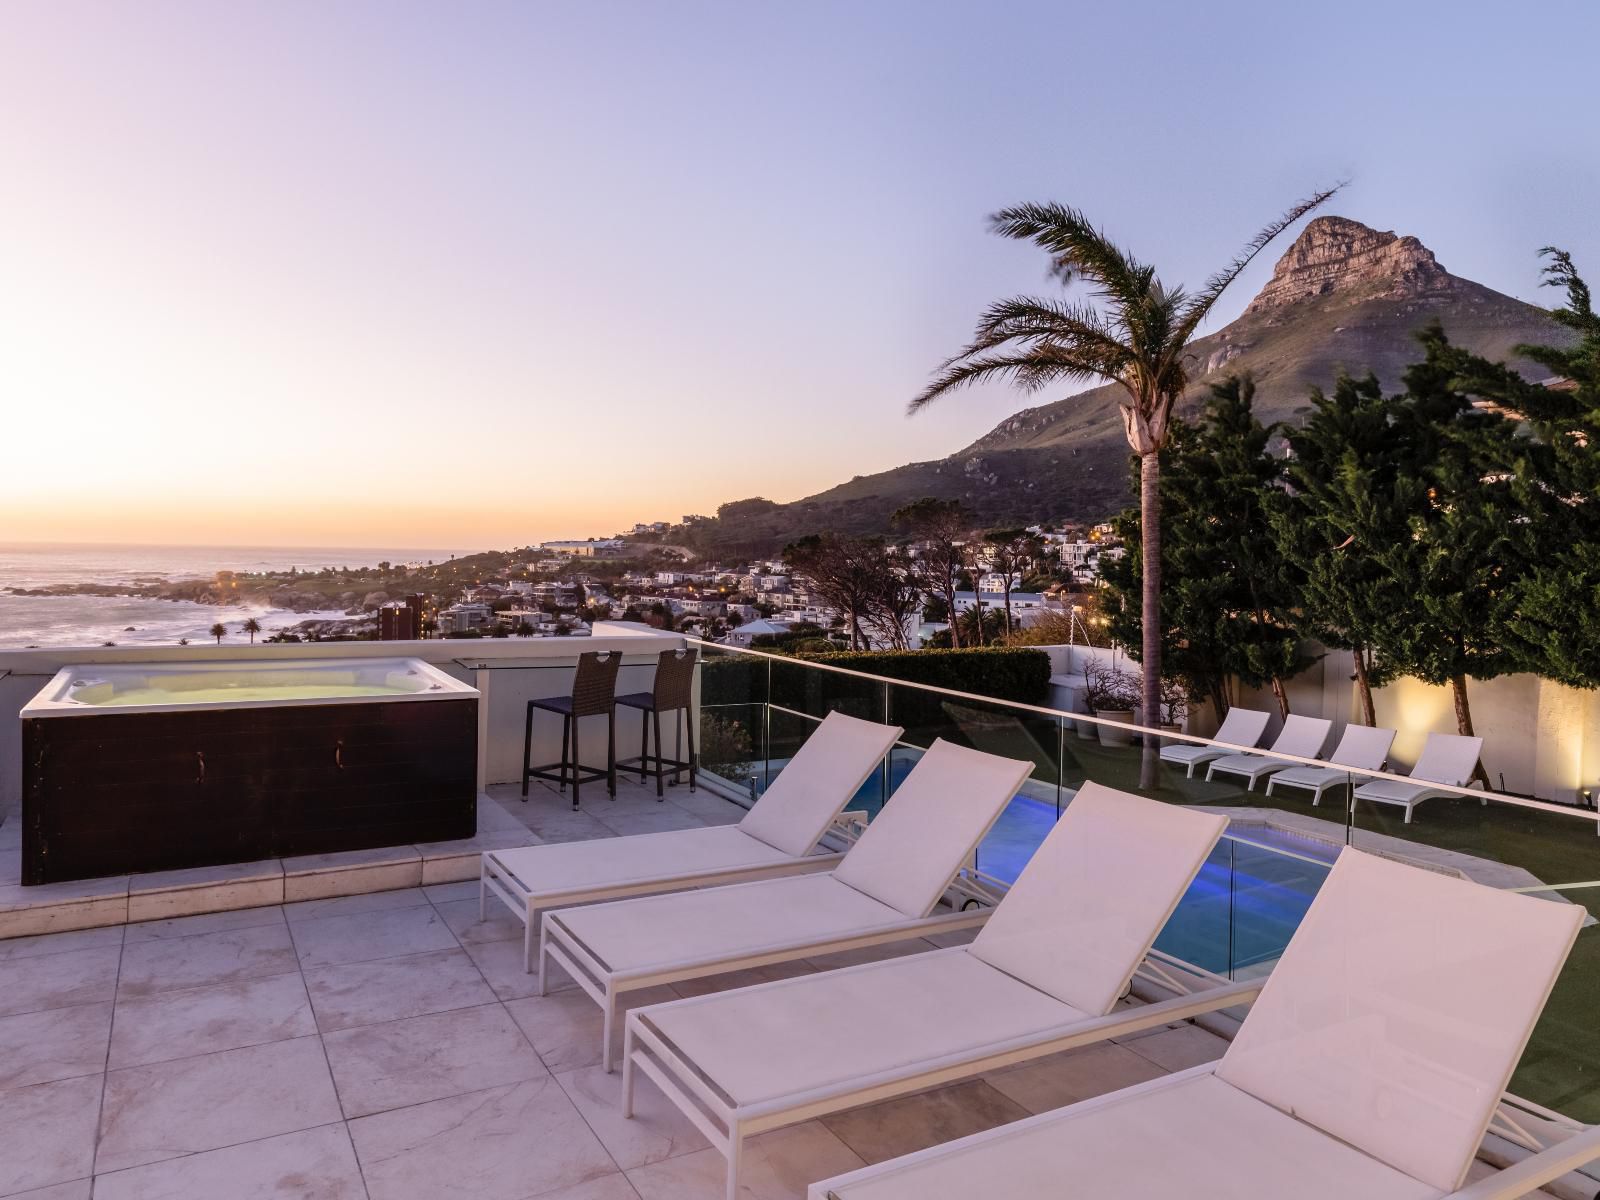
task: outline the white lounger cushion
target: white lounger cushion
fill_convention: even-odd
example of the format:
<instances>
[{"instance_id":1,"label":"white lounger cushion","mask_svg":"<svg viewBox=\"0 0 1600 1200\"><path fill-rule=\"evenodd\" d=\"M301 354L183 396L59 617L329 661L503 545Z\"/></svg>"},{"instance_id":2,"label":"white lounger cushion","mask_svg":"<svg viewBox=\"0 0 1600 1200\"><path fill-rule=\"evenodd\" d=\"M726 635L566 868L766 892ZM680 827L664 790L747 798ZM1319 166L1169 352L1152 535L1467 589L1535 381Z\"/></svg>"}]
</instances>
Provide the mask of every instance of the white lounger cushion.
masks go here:
<instances>
[{"instance_id":1,"label":"white lounger cushion","mask_svg":"<svg viewBox=\"0 0 1600 1200\"><path fill-rule=\"evenodd\" d=\"M1258 744L1267 727L1271 715L1263 711L1231 707L1212 740L1239 746L1253 747ZM1214 757L1226 752L1213 746L1184 743L1164 746L1160 752L1160 757L1185 763L1200 755L1210 755Z\"/></svg>"},{"instance_id":2,"label":"white lounger cushion","mask_svg":"<svg viewBox=\"0 0 1600 1200\"><path fill-rule=\"evenodd\" d=\"M971 946L972 955L1090 1015L1108 1014L1226 827L1226 817L1181 808L1089 782L1082 786Z\"/></svg>"},{"instance_id":3,"label":"white lounger cushion","mask_svg":"<svg viewBox=\"0 0 1600 1200\"><path fill-rule=\"evenodd\" d=\"M915 954L842 971L832 971L643 1010L641 1019L656 1029L731 1104L741 1107L851 1080L868 1072L891 1071L1082 1020L1087 1015L990 967L962 949Z\"/></svg>"},{"instance_id":4,"label":"white lounger cushion","mask_svg":"<svg viewBox=\"0 0 1600 1200\"><path fill-rule=\"evenodd\" d=\"M833 873L837 880L892 907L910 918L929 914L961 866L1030 774L1033 764L967 749L939 738L925 753Z\"/></svg>"},{"instance_id":5,"label":"white lounger cushion","mask_svg":"<svg viewBox=\"0 0 1600 1200\"><path fill-rule=\"evenodd\" d=\"M813 940L822 940L905 923L904 914L836 880L830 872L617 901L580 908L558 910L544 918L567 928L611 972L627 972L687 961L710 961Z\"/></svg>"},{"instance_id":6,"label":"white lounger cushion","mask_svg":"<svg viewBox=\"0 0 1600 1200\"><path fill-rule=\"evenodd\" d=\"M1584 908L1510 893L1345 848L1216 1071L1220 1079L1437 1189L1448 1192L1459 1186L1583 919Z\"/></svg>"},{"instance_id":7,"label":"white lounger cushion","mask_svg":"<svg viewBox=\"0 0 1600 1200\"><path fill-rule=\"evenodd\" d=\"M575 842L521 847L491 852L496 862L515 876L532 893L555 894L699 874L712 871L754 869L790 862L794 857L744 832L741 825L696 828Z\"/></svg>"},{"instance_id":8,"label":"white lounger cushion","mask_svg":"<svg viewBox=\"0 0 1600 1200\"><path fill-rule=\"evenodd\" d=\"M810 854L833 821L892 747L903 731L900 727L865 721L834 710L820 724L741 821L740 830L791 857Z\"/></svg>"},{"instance_id":9,"label":"white lounger cushion","mask_svg":"<svg viewBox=\"0 0 1600 1200\"><path fill-rule=\"evenodd\" d=\"M831 1189L840 1200L947 1200L952 1197L1002 1197L1006 1200L1403 1200L1434 1200L1441 1192L1328 1137L1207 1073L1070 1107L946 1146L913 1163ZM1407 1129L1410 1115L1397 1096L1396 1128Z\"/></svg>"}]
</instances>

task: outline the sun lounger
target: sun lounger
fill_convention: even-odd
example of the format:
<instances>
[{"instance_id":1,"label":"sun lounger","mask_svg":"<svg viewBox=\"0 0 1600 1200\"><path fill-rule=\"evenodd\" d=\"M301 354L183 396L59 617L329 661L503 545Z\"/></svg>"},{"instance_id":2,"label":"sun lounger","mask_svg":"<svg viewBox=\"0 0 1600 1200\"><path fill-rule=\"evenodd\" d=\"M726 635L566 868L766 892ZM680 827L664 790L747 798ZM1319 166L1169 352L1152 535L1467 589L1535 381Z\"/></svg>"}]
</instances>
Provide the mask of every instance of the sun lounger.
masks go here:
<instances>
[{"instance_id":1,"label":"sun lounger","mask_svg":"<svg viewBox=\"0 0 1600 1200\"><path fill-rule=\"evenodd\" d=\"M927 750L876 818L832 871L553 911L542 917L539 992L545 989L547 964L554 960L604 1009L604 1063L611 1068L613 1020L624 992L973 926L988 918L989 908L934 910L1030 771L1033 765L974 751L940 740Z\"/></svg>"},{"instance_id":2,"label":"sun lounger","mask_svg":"<svg viewBox=\"0 0 1600 1200\"><path fill-rule=\"evenodd\" d=\"M743 1140L754 1134L1221 1008L1254 996L1260 983L1219 986L1159 1003L1114 1011L1161 929L1227 826L1225 819L1102 787L1085 783L970 946L933 951L632 1010L625 1021L623 1115L632 1113L636 1070L650 1077L728 1159L727 1196L736 1198Z\"/></svg>"},{"instance_id":3,"label":"sun lounger","mask_svg":"<svg viewBox=\"0 0 1600 1200\"><path fill-rule=\"evenodd\" d=\"M1269 713L1232 706L1228 712L1213 740L1227 745L1222 746L1181 743L1166 745L1160 750L1160 760L1186 767L1188 777L1193 777L1195 767L1233 753L1235 749L1253 749L1258 745L1268 725Z\"/></svg>"},{"instance_id":4,"label":"sun lounger","mask_svg":"<svg viewBox=\"0 0 1600 1200\"><path fill-rule=\"evenodd\" d=\"M1404 822L1411 823L1414 806L1427 798L1458 794L1427 785L1439 783L1464 788L1470 783L1481 753L1482 739L1478 737L1429 733L1418 761L1410 773L1410 779L1424 782L1412 783L1387 779L1372 779L1356 788L1354 798L1400 806L1405 809ZM1482 798L1480 804L1487 805L1487 798Z\"/></svg>"},{"instance_id":5,"label":"sun lounger","mask_svg":"<svg viewBox=\"0 0 1600 1200\"><path fill-rule=\"evenodd\" d=\"M1351 771L1377 771L1382 769L1396 733L1393 729L1353 725L1347 726L1330 758L1331 767L1297 766L1273 773L1267 780L1266 793L1271 796L1275 787L1289 787L1312 791L1312 806L1318 805L1324 792L1330 788L1351 784Z\"/></svg>"},{"instance_id":6,"label":"sun lounger","mask_svg":"<svg viewBox=\"0 0 1600 1200\"><path fill-rule=\"evenodd\" d=\"M853 819L841 811L896 742L903 729L830 712L738 824L489 851L482 855L480 877L480 920L489 894L497 895L524 924L524 969L531 971L540 913L552 908L827 869L838 864L843 854L817 851L829 829L849 838Z\"/></svg>"},{"instance_id":7,"label":"sun lounger","mask_svg":"<svg viewBox=\"0 0 1600 1200\"><path fill-rule=\"evenodd\" d=\"M1107 1200L1439 1200L1511 1200L1600 1155L1600 1129L1588 1129L1491 1177L1463 1187L1467 1172L1585 914L1582 907L1505 892L1346 848L1226 1053L1221 1060L812 1185L810 1200L926 1200L931 1197L1002 1196L1010 1200L1045 1200L1068 1195Z\"/></svg>"},{"instance_id":8,"label":"sun lounger","mask_svg":"<svg viewBox=\"0 0 1600 1200\"><path fill-rule=\"evenodd\" d=\"M1319 758L1324 748L1332 725L1330 720L1290 714L1267 753L1289 755L1301 758ZM1258 779L1289 767L1293 764L1255 754L1234 754L1210 760L1206 778L1209 782L1218 771L1243 777L1248 781L1247 790L1252 790Z\"/></svg>"}]
</instances>

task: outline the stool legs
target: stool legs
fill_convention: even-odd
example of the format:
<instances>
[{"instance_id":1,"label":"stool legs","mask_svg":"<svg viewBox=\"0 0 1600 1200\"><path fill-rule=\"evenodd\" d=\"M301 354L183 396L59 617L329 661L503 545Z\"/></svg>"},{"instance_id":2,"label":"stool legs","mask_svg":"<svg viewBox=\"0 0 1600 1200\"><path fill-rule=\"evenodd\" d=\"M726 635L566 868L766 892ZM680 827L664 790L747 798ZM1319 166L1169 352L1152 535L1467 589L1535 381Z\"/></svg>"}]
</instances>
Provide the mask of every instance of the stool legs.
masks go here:
<instances>
[{"instance_id":1,"label":"stool legs","mask_svg":"<svg viewBox=\"0 0 1600 1200\"><path fill-rule=\"evenodd\" d=\"M580 761L578 732L579 720L575 717L570 721L571 729L571 770L573 785L572 807L573 811L578 811L580 804L579 784L581 775L579 768Z\"/></svg>"},{"instance_id":2,"label":"stool legs","mask_svg":"<svg viewBox=\"0 0 1600 1200\"><path fill-rule=\"evenodd\" d=\"M658 802L664 802L662 743L659 709L653 709L651 715L653 720L656 749L655 777L657 786Z\"/></svg>"},{"instance_id":3,"label":"stool legs","mask_svg":"<svg viewBox=\"0 0 1600 1200\"><path fill-rule=\"evenodd\" d=\"M528 794L529 780L531 769L531 743L533 723L533 706L529 704L526 710L525 732L522 776L521 781L521 799L526 802Z\"/></svg>"}]
</instances>

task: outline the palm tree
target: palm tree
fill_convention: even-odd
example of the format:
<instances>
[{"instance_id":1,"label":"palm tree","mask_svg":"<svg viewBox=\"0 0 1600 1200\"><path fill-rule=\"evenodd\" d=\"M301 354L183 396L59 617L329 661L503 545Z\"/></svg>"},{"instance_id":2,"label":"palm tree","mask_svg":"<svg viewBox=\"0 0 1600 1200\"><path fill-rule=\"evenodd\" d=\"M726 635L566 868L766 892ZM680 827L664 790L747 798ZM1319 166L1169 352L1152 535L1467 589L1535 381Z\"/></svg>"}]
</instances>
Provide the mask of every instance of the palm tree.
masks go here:
<instances>
[{"instance_id":1,"label":"palm tree","mask_svg":"<svg viewBox=\"0 0 1600 1200\"><path fill-rule=\"evenodd\" d=\"M256 618L251 617L242 624L241 629L249 635L250 643L253 644L255 635L261 632L262 627Z\"/></svg>"},{"instance_id":2,"label":"palm tree","mask_svg":"<svg viewBox=\"0 0 1600 1200\"><path fill-rule=\"evenodd\" d=\"M210 635L214 637L219 645L222 639L227 633L227 628L225 624L219 622L212 625L209 630Z\"/></svg>"},{"instance_id":3,"label":"palm tree","mask_svg":"<svg viewBox=\"0 0 1600 1200\"><path fill-rule=\"evenodd\" d=\"M1154 270L1108 239L1078 210L1058 204L1027 204L1005 209L991 217L991 227L1003 237L1032 242L1050 255L1052 276L1066 286L1082 282L1091 293L1087 303L1021 296L995 302L979 320L972 342L942 364L929 386L909 404L911 413L961 386L997 378L1008 379L1031 391L1059 382L1115 383L1127 394L1119 401L1128 442L1139 459L1142 544L1142 621L1143 723L1152 728L1160 725L1160 537L1159 454L1168 439L1173 408L1189 381L1188 343L1225 290L1263 248L1297 220L1326 202L1342 184L1302 201L1259 232L1237 257L1195 293L1163 284ZM1146 786L1153 786L1154 763L1148 761Z\"/></svg>"}]
</instances>

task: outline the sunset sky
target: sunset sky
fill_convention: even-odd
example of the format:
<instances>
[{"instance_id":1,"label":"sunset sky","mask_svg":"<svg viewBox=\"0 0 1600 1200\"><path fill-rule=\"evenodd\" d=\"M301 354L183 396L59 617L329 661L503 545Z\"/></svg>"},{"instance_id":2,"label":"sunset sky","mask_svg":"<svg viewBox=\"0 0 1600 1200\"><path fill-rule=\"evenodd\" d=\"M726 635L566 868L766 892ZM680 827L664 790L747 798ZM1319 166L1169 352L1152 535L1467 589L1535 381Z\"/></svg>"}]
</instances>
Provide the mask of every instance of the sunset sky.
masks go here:
<instances>
[{"instance_id":1,"label":"sunset sky","mask_svg":"<svg viewBox=\"0 0 1600 1200\"><path fill-rule=\"evenodd\" d=\"M952 399L911 420L904 405L995 296L1046 287L1038 257L986 233L985 214L1020 199L1078 204L1174 282L1200 283L1264 222L1321 184L1352 179L1331 211L1422 238L1449 270L1543 304L1536 249L1555 242L1600 282L1600 164L1589 75L1600 26L1594 1L1540 4L1512 22L1499 4L886 3L199 3L15 0L0 7L0 389L6 451L0 471L0 539L484 547L610 532L756 494L787 501L870 471L954 452L1015 409L1049 400L996 388ZM1270 271L1270 253L1222 307L1230 320Z\"/></svg>"}]
</instances>

